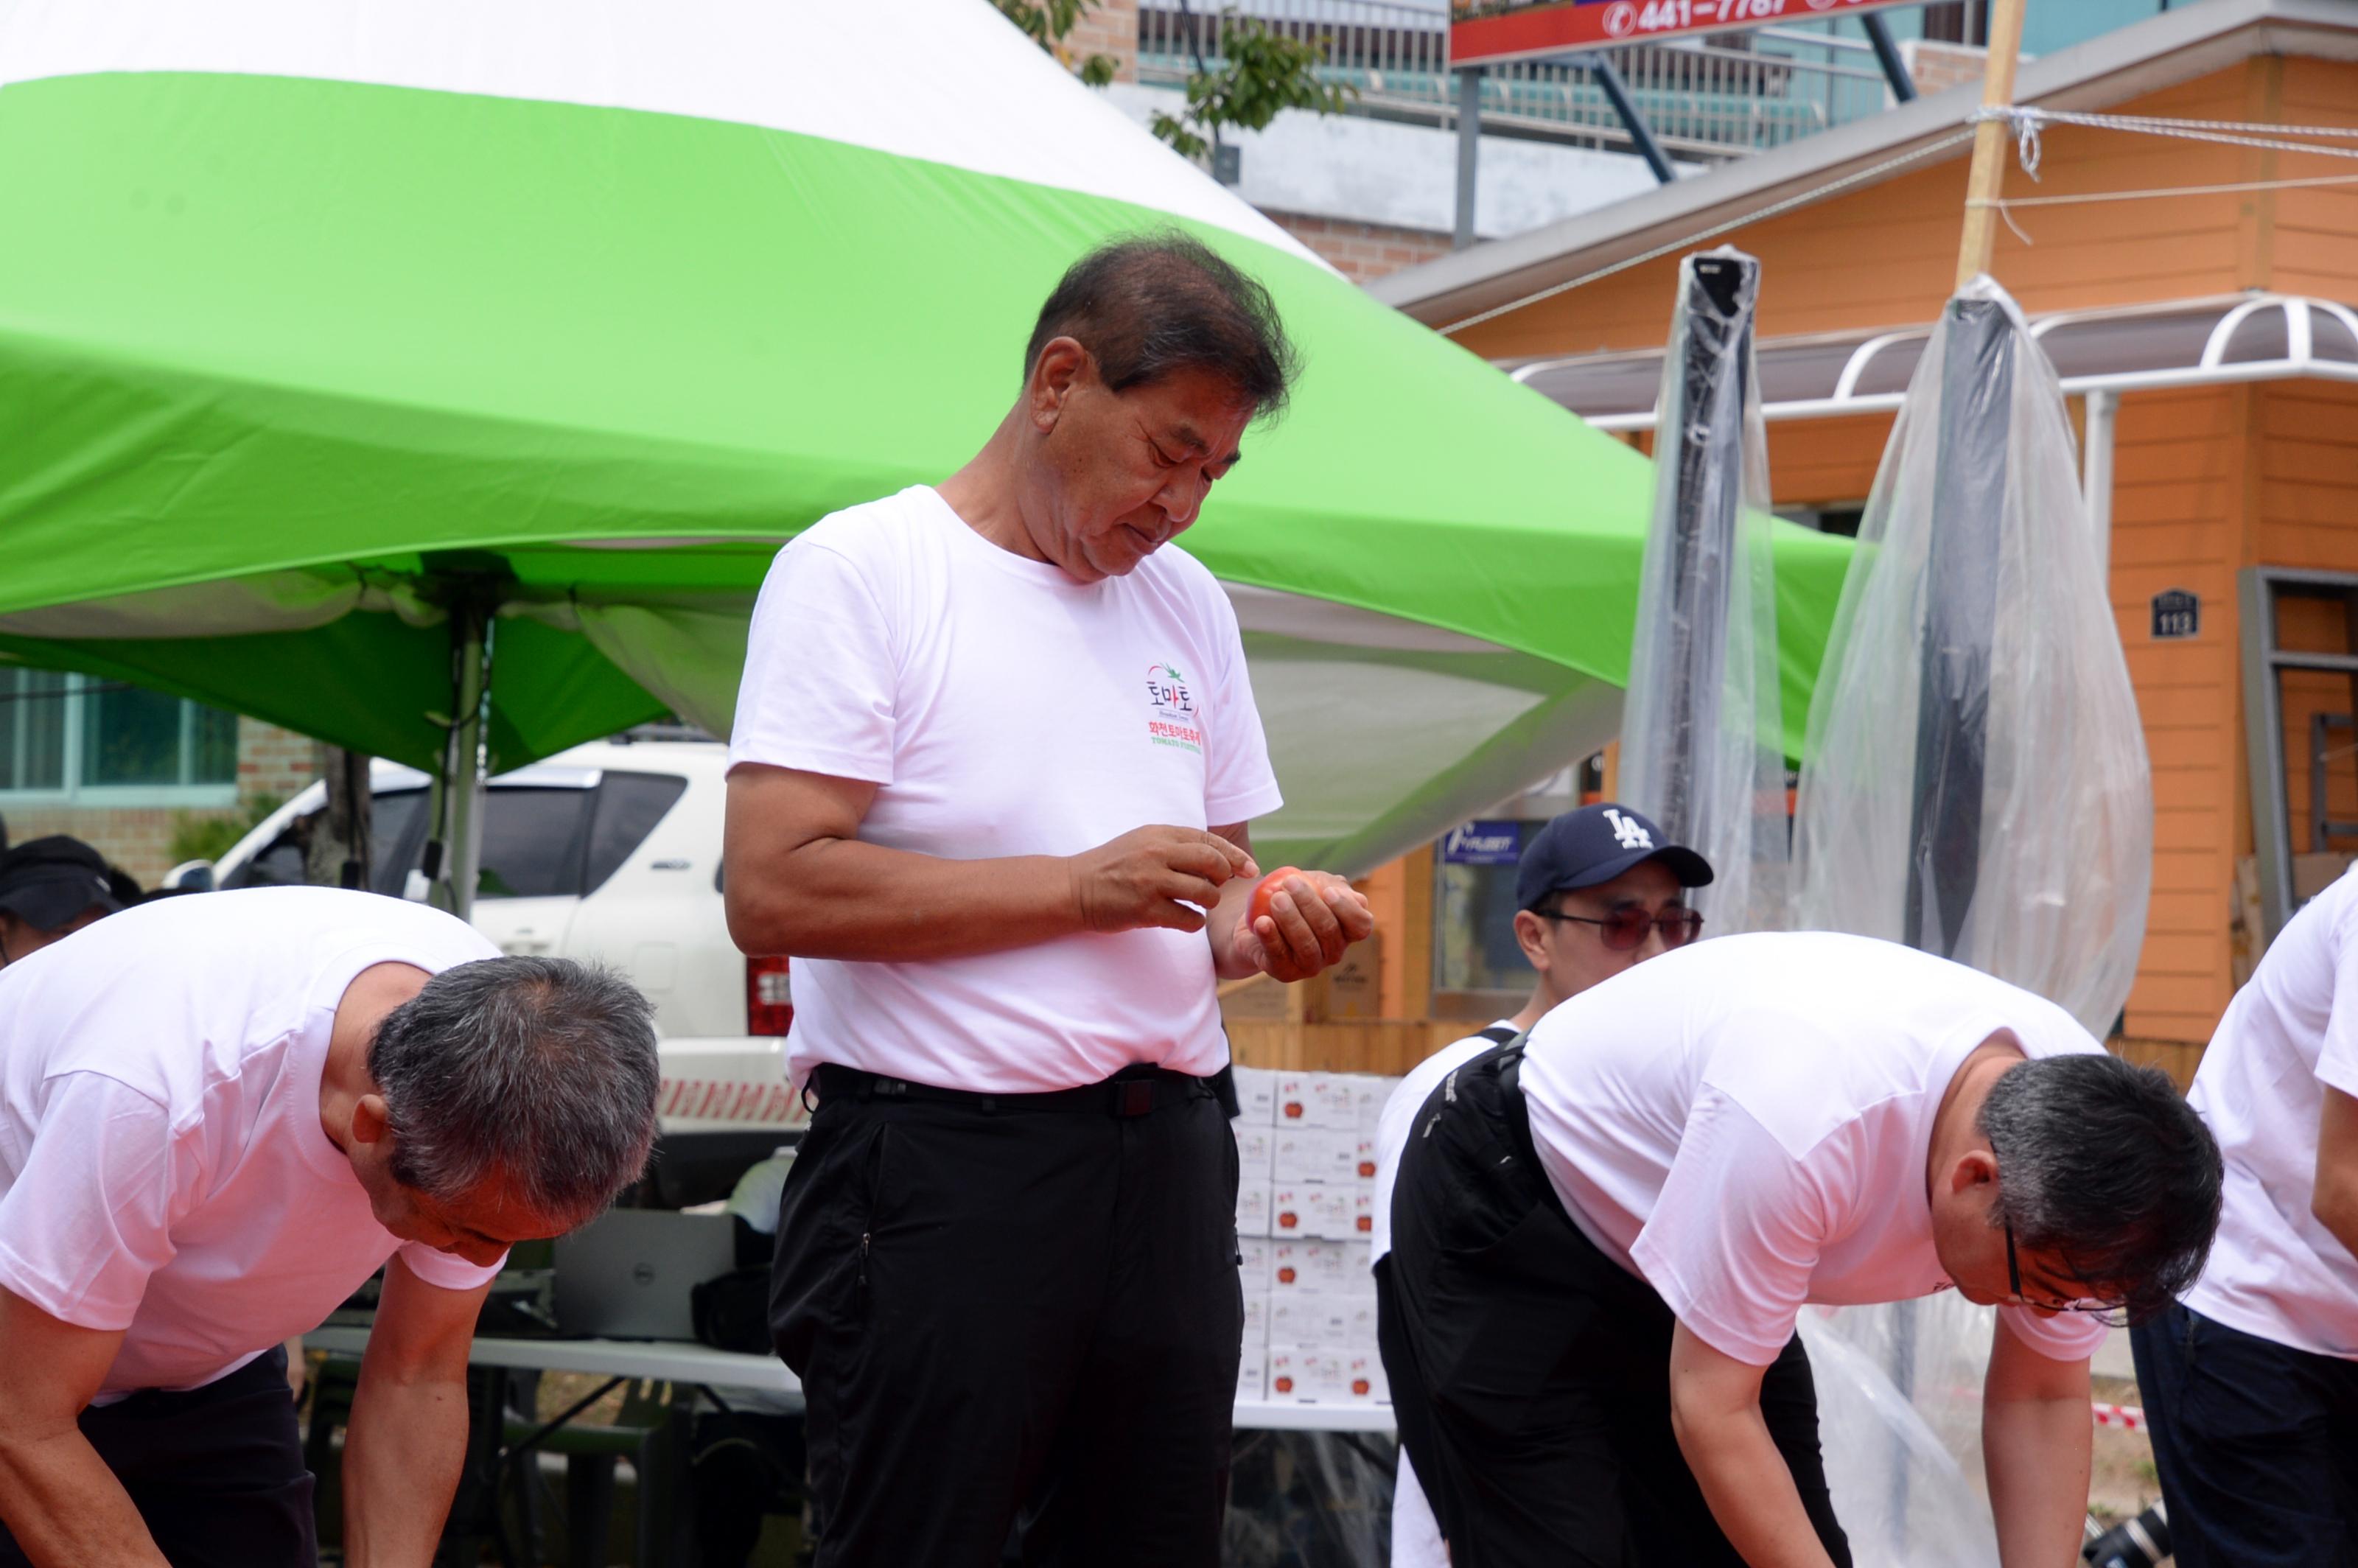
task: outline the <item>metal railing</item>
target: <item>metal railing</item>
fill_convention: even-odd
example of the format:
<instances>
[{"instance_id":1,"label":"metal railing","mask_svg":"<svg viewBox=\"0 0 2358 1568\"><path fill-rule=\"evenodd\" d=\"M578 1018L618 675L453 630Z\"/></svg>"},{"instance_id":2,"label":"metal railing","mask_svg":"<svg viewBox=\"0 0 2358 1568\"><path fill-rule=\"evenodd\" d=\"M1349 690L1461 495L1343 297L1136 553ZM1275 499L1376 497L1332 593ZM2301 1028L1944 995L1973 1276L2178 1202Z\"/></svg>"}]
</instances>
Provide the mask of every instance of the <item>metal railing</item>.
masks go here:
<instances>
[{"instance_id":1,"label":"metal railing","mask_svg":"<svg viewBox=\"0 0 2358 1568\"><path fill-rule=\"evenodd\" d=\"M1887 87L1856 39L1782 27L1772 34L1736 34L1606 50L1664 146L1689 157L1725 158L1758 151L1884 109ZM1235 0L1224 8L1200 0L1148 0L1138 12L1140 79L1159 85L1184 81L1199 58L1216 65L1226 28L1243 18L1319 48L1323 80L1357 89L1356 113L1447 125L1455 120L1456 92L1448 67L1445 10L1381 0ZM1482 79L1482 114L1485 130L1600 146L1627 146L1628 135L1586 64L1526 60L1487 68Z\"/></svg>"}]
</instances>

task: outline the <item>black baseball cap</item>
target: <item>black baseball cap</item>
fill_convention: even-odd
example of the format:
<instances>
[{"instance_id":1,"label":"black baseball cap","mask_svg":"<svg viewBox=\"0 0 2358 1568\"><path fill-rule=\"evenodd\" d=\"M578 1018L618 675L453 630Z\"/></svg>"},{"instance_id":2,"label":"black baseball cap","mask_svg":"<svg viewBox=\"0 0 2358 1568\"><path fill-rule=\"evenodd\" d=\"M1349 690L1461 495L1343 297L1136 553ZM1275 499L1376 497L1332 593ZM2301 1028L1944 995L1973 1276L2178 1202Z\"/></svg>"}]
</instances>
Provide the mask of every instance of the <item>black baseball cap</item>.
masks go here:
<instances>
[{"instance_id":1,"label":"black baseball cap","mask_svg":"<svg viewBox=\"0 0 2358 1568\"><path fill-rule=\"evenodd\" d=\"M0 913L5 913L43 932L56 930L94 905L112 914L124 907L115 890L112 869L95 849L71 837L55 835L32 839L0 852Z\"/></svg>"},{"instance_id":2,"label":"black baseball cap","mask_svg":"<svg viewBox=\"0 0 2358 1568\"><path fill-rule=\"evenodd\" d=\"M1714 880L1709 862L1689 848L1671 843L1650 818L1617 803L1580 807L1552 818L1533 838L1519 859L1516 887L1518 908L1531 911L1555 892L1594 886L1609 881L1639 863L1651 860L1662 862L1686 888L1704 885Z\"/></svg>"}]
</instances>

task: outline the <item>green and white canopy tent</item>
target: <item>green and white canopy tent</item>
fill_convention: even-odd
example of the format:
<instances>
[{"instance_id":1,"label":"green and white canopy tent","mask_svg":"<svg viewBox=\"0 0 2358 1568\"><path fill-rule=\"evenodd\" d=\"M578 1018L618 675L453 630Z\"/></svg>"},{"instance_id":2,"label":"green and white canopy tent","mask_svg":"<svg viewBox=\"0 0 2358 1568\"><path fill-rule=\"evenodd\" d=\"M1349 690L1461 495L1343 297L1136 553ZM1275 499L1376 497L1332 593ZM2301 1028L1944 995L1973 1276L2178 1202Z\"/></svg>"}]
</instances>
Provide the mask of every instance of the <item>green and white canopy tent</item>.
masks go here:
<instances>
[{"instance_id":1,"label":"green and white canopy tent","mask_svg":"<svg viewBox=\"0 0 2358 1568\"><path fill-rule=\"evenodd\" d=\"M1512 793L1610 737L1626 666L1650 484L1646 460L1354 288L1265 219L1146 135L1020 36L985 1L612 0L20 0L0 16L0 658L133 680L464 779L673 710L726 732L752 595L777 546L827 512L951 471L1012 400L1032 313L1065 265L1106 235L1176 224L1266 279L1308 359L1291 415L1260 433L1184 542L1233 594L1288 806L1256 830L1268 856L1360 871ZM1779 549L1789 714L1801 713L1847 551L1795 529Z\"/></svg>"}]
</instances>

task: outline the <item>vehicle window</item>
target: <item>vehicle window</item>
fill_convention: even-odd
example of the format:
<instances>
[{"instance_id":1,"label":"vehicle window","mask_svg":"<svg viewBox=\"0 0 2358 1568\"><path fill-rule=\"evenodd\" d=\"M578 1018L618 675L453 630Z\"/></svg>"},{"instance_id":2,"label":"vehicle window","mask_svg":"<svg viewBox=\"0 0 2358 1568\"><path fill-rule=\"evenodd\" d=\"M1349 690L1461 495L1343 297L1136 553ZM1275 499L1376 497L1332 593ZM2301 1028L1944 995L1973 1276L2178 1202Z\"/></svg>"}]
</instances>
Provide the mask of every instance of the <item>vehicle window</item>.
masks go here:
<instances>
[{"instance_id":1,"label":"vehicle window","mask_svg":"<svg viewBox=\"0 0 2358 1568\"><path fill-rule=\"evenodd\" d=\"M428 795L422 788L377 793L373 798L371 816L371 885L376 892L399 896L408 867L416 863ZM320 813L315 811L299 817L254 857L222 882L224 889L307 884L308 844Z\"/></svg>"},{"instance_id":2,"label":"vehicle window","mask_svg":"<svg viewBox=\"0 0 2358 1568\"><path fill-rule=\"evenodd\" d=\"M376 793L373 798L371 822L371 883L373 892L397 897L403 893L407 871L416 864L424 836L428 792L422 787Z\"/></svg>"},{"instance_id":3,"label":"vehicle window","mask_svg":"<svg viewBox=\"0 0 2358 1568\"><path fill-rule=\"evenodd\" d=\"M602 775L589 840L585 890L595 893L644 841L686 791L687 780L676 775L608 771Z\"/></svg>"},{"instance_id":4,"label":"vehicle window","mask_svg":"<svg viewBox=\"0 0 2358 1568\"><path fill-rule=\"evenodd\" d=\"M490 790L482 830L477 898L487 899L579 894L582 890L582 832L596 792L587 789L511 787Z\"/></svg>"},{"instance_id":5,"label":"vehicle window","mask_svg":"<svg viewBox=\"0 0 2358 1568\"><path fill-rule=\"evenodd\" d=\"M224 890L260 887L305 885L310 817L296 819L267 846L225 879L221 884Z\"/></svg>"}]
</instances>

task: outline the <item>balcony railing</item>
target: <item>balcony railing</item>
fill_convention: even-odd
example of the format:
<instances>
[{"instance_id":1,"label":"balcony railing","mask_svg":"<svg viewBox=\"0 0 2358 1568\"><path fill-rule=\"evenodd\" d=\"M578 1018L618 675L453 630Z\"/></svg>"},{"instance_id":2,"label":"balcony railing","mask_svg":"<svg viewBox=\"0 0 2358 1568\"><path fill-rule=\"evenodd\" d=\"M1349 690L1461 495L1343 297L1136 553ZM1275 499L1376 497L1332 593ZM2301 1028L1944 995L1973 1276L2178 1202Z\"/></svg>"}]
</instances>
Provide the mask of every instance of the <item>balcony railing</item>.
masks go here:
<instances>
[{"instance_id":1,"label":"balcony railing","mask_svg":"<svg viewBox=\"0 0 2358 1568\"><path fill-rule=\"evenodd\" d=\"M1663 146L1682 157L1710 160L1743 156L1880 111L1887 106L1886 86L1865 41L1794 28L1763 30L1599 51L1617 68ZM1242 16L1320 49L1322 79L1357 89L1357 112L1381 117L1454 124L1457 92L1448 68L1445 10L1384 0L1245 0L1224 8L1192 0L1184 13L1174 0L1148 0L1139 11L1140 80L1163 85L1184 81L1199 59L1217 63L1226 28ZM1485 131L1609 147L1627 146L1629 135L1586 64L1528 60L1487 68L1481 82Z\"/></svg>"}]
</instances>

